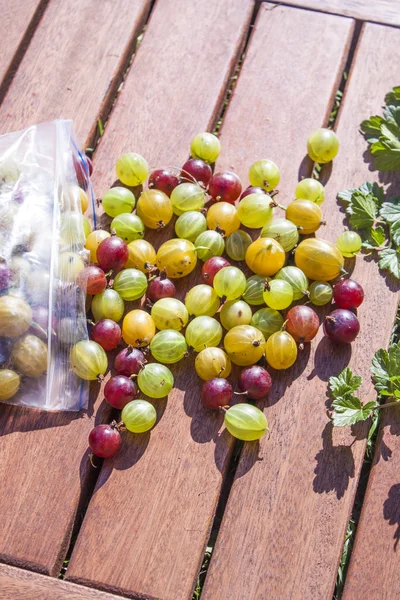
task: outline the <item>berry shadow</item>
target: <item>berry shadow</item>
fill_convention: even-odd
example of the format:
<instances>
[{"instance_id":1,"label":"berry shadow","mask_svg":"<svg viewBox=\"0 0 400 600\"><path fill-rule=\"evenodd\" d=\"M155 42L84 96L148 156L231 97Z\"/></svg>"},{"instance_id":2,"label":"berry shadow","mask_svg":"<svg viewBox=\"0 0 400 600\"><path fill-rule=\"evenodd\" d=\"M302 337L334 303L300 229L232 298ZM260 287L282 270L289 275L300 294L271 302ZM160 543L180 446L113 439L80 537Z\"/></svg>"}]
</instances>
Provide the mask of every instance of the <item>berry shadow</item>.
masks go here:
<instances>
[{"instance_id":1,"label":"berry shadow","mask_svg":"<svg viewBox=\"0 0 400 600\"><path fill-rule=\"evenodd\" d=\"M235 480L240 478L247 474L256 463L261 461L264 459L260 454L260 440L256 440L251 442L244 442L243 449L239 461L235 475Z\"/></svg>"},{"instance_id":2,"label":"berry shadow","mask_svg":"<svg viewBox=\"0 0 400 600\"><path fill-rule=\"evenodd\" d=\"M314 360L314 365L313 369L306 379L311 380L316 376L323 381L328 382L331 376L337 376L348 364L350 360L352 351L351 344L335 344L328 339L325 335L320 341L315 351Z\"/></svg>"},{"instance_id":3,"label":"berry shadow","mask_svg":"<svg viewBox=\"0 0 400 600\"><path fill-rule=\"evenodd\" d=\"M266 402L266 406L269 407L277 403L285 394L287 389L291 386L294 381L300 377L306 368L310 357L310 343L305 343L303 350L298 350L298 355L296 361L293 366L286 370L278 371L268 367L267 368L271 376L273 383Z\"/></svg>"},{"instance_id":4,"label":"berry shadow","mask_svg":"<svg viewBox=\"0 0 400 600\"><path fill-rule=\"evenodd\" d=\"M126 430L121 432L122 441L120 450L113 458L102 461L101 470L98 476L94 492L95 493L106 483L114 470L121 471L127 470L139 462L145 453L151 438L152 430L141 434L135 434ZM167 404L167 398L157 400L153 403L157 411L157 420L154 427L156 427L163 415ZM83 457L82 462L86 458ZM146 397L147 400L151 400Z\"/></svg>"},{"instance_id":5,"label":"berry shadow","mask_svg":"<svg viewBox=\"0 0 400 600\"><path fill-rule=\"evenodd\" d=\"M314 163L313 162L308 155L309 154L305 154L299 166L298 173L298 181L301 181L302 179L311 177L312 172Z\"/></svg>"},{"instance_id":6,"label":"berry shadow","mask_svg":"<svg viewBox=\"0 0 400 600\"><path fill-rule=\"evenodd\" d=\"M201 444L214 443L214 458L216 466L221 473L224 473L227 465L230 459L231 453L234 443L234 439L229 433L224 426L224 416L222 411L213 411L208 409L202 404L201 397L202 388L204 381L198 377L194 367L194 363L196 354L192 354L186 359L184 364L177 364L173 370L175 380L174 389L178 390L182 393L183 407L186 415L191 418L190 427L190 433L194 442ZM233 372L229 379L230 382L236 382L239 369L233 366ZM233 396L231 404L240 403L241 396Z\"/></svg>"}]
</instances>

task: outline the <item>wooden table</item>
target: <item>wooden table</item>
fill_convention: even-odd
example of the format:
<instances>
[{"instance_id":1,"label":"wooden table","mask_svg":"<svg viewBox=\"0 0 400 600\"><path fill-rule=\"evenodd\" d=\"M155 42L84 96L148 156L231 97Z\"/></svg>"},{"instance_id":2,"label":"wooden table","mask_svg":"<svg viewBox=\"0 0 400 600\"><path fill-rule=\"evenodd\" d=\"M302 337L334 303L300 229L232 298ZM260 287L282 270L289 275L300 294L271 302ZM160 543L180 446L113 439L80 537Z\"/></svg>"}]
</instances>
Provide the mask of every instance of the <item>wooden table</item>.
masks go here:
<instances>
[{"instance_id":1,"label":"wooden table","mask_svg":"<svg viewBox=\"0 0 400 600\"><path fill-rule=\"evenodd\" d=\"M275 373L273 388L265 409L272 431L271 439L244 445L233 477L232 438L221 430L221 416L206 417L199 401L200 383L189 363L175 368L176 387L167 401L158 403L159 423L149 435L127 437L121 453L96 472L88 461L87 436L94 423L106 422L109 417L100 389L93 389L90 410L82 415L45 414L3 405L0 414L0 596L9 600L113 599L120 597L189 600L193 591L220 498L216 523L222 518L201 600L294 599L330 599L365 452L365 428L355 442L348 429L333 431L325 407L327 379L348 364L364 377L363 398L374 397L368 369L373 352L388 345L397 306L397 288L379 274L376 264L359 257L353 275L368 292L360 314L362 332L350 349L334 350L320 335L287 373ZM322 208L329 225L321 234L334 241L345 222L335 199L337 191L380 178L363 156L367 146L358 129L361 120L380 111L385 93L400 81L400 1L298 0L276 4L236 0L0 0L0 25L0 133L21 129L33 123L60 117L73 118L78 139L85 148L96 146L99 119L106 127L94 153L94 187L100 197L113 182L115 160L125 151L138 151L154 166L184 164L191 138L200 131L213 130L222 115L220 134L223 149L217 168L234 168L246 182L248 165L260 157L269 157L281 167L280 199L289 202L299 176L310 175L312 166L305 156L305 141L312 130L327 124L336 90L345 83L344 97L335 126L342 146L331 173L325 172L327 198ZM344 593L345 600L400 597L398 539L400 535L400 412L392 409L384 414ZM71 557L65 582L57 578L66 555ZM392 191L400 193L399 182L393 182ZM199 280L197 271L189 284Z\"/></svg>"}]
</instances>

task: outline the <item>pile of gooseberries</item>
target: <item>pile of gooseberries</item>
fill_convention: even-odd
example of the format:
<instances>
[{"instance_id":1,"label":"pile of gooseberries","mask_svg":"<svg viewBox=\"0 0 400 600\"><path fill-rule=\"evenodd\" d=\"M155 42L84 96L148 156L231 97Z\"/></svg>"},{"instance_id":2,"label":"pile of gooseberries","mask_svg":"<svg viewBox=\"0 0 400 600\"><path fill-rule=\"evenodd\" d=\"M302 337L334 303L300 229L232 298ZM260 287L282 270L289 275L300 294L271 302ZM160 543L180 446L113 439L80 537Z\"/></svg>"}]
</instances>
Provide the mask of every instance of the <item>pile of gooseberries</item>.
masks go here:
<instances>
[{"instance_id":1,"label":"pile of gooseberries","mask_svg":"<svg viewBox=\"0 0 400 600\"><path fill-rule=\"evenodd\" d=\"M127 153L118 160L116 170L120 183L106 192L102 200L103 210L111 218L110 232L99 229L88 234L86 244L92 262L79 273L77 284L91 297L92 339L78 341L71 351L71 366L81 378L93 380L103 377L108 367L106 352L117 348L113 366L115 373L104 387L105 400L114 408L121 411L120 421L95 427L88 440L94 455L106 458L115 455L121 444L120 430L126 429L137 434L149 431L158 419L154 403L138 397L140 393L154 400L167 396L175 384L170 366L194 352L196 373L204 381L200 401L208 410L223 410L226 429L234 436L245 441L258 440L269 428L264 412L252 404L265 398L271 389L272 379L266 365L277 371L290 368L305 345L316 337L320 325L319 308L334 302L333 311L325 317L323 327L326 336L335 343L351 343L358 334L359 324L355 311L363 300L363 290L357 282L344 278L344 258L354 257L361 249L361 240L355 232L343 231L335 244L320 238L308 237L325 225L321 208L324 200L324 186L314 178L302 179L294 190L294 199L285 207L277 203L276 196L281 172L272 160L260 159L250 166L248 176L250 185L245 190L236 172L214 171L213 166L220 153L220 141L211 133L201 133L191 141L191 158L180 168L162 168L150 172L146 160L138 154ZM308 141L308 153L313 161L326 164L337 155L339 144L333 131L322 129L312 134ZM238 379L238 395L247 396L246 402L231 405L235 388L229 380L233 364L243 368ZM197 269L198 279L180 300L177 282ZM147 230L153 230L152 238L167 228L171 236L156 248L144 238Z\"/></svg>"}]
</instances>

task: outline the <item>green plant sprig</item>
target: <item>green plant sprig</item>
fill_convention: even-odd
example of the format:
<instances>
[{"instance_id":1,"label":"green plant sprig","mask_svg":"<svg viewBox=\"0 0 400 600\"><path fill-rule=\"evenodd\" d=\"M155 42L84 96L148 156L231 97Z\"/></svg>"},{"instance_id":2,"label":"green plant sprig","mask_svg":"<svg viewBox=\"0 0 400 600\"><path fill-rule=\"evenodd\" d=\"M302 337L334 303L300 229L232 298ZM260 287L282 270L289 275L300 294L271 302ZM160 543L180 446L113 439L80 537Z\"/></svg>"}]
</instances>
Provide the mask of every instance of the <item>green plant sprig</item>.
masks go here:
<instances>
[{"instance_id":1,"label":"green plant sprig","mask_svg":"<svg viewBox=\"0 0 400 600\"><path fill-rule=\"evenodd\" d=\"M378 265L381 269L389 271L395 278L400 279L400 197L391 197L385 198L383 187L376 183L365 182L359 188L342 191L338 195L338 199L345 203L350 226L359 233L363 241L362 247L372 253L376 252L379 257Z\"/></svg>"},{"instance_id":2,"label":"green plant sprig","mask_svg":"<svg viewBox=\"0 0 400 600\"><path fill-rule=\"evenodd\" d=\"M351 368L347 367L336 377L329 377L329 390L333 399L330 416L334 427L352 425L360 421L366 421L376 411L395 405L400 406L400 342L390 345L389 350L379 349L372 360L371 371L375 387L378 393L378 399L389 398L394 399L381 405L380 401L372 400L363 405L359 398L353 394L361 387L362 377L352 374Z\"/></svg>"},{"instance_id":3,"label":"green plant sprig","mask_svg":"<svg viewBox=\"0 0 400 600\"><path fill-rule=\"evenodd\" d=\"M374 164L377 169L383 172L400 170L400 86L397 86L385 96L385 105L382 116L375 115L366 120L361 123L361 129L370 146L370 150L374 160Z\"/></svg>"}]
</instances>

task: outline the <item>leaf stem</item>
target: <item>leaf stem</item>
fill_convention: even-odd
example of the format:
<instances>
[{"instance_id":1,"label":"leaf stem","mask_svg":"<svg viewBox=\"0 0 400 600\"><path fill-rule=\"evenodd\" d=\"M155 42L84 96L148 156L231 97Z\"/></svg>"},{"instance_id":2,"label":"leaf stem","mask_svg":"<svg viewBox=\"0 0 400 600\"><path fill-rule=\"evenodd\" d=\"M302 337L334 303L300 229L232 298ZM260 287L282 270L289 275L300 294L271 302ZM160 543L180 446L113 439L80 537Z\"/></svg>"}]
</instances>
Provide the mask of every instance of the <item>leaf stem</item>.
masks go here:
<instances>
[{"instance_id":1,"label":"leaf stem","mask_svg":"<svg viewBox=\"0 0 400 600\"><path fill-rule=\"evenodd\" d=\"M398 406L400 405L399 401L392 401L394 402L390 402L383 404L382 404L374 408L373 411L379 410L382 409L396 405Z\"/></svg>"}]
</instances>

